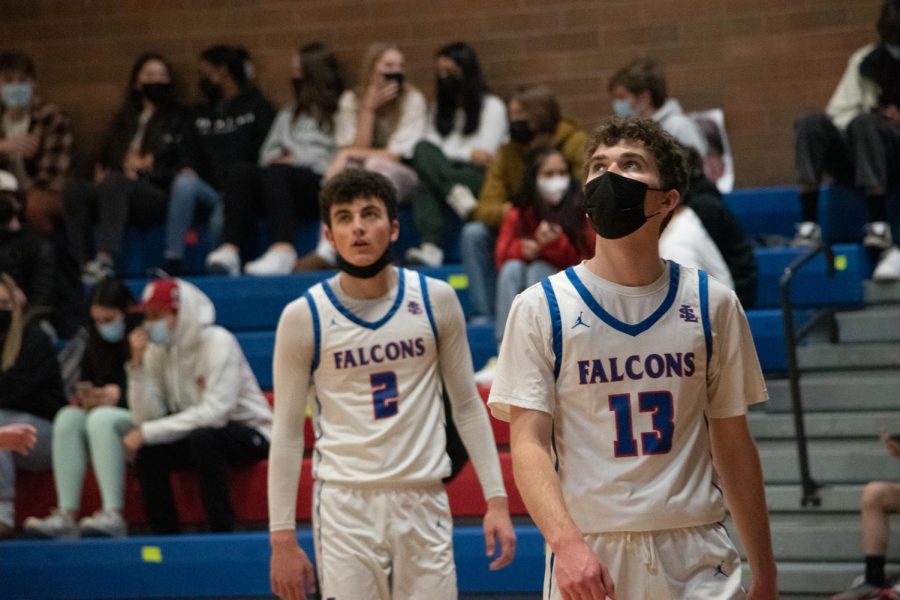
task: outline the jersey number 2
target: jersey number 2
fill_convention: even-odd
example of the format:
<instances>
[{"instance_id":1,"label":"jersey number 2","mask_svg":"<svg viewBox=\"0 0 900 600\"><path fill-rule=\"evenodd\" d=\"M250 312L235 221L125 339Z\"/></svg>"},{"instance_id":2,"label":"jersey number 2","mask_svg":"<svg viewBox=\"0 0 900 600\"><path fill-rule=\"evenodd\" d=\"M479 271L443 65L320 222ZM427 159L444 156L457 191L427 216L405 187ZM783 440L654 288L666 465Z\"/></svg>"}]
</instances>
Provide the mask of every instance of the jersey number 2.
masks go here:
<instances>
[{"instance_id":1,"label":"jersey number 2","mask_svg":"<svg viewBox=\"0 0 900 600\"><path fill-rule=\"evenodd\" d=\"M395 416L398 412L398 404L397 400L399 395L398 390L396 374L392 371L374 373L370 375L370 381L373 392L374 415L376 419Z\"/></svg>"},{"instance_id":2,"label":"jersey number 2","mask_svg":"<svg viewBox=\"0 0 900 600\"><path fill-rule=\"evenodd\" d=\"M674 431L673 410L673 401L671 393L666 391L640 392L638 396L639 411L652 413L651 420L654 431L641 433L642 455L665 454L671 450ZM615 457L638 457L638 447L633 431L630 394L609 395L609 409L615 413L617 438L614 444Z\"/></svg>"}]
</instances>

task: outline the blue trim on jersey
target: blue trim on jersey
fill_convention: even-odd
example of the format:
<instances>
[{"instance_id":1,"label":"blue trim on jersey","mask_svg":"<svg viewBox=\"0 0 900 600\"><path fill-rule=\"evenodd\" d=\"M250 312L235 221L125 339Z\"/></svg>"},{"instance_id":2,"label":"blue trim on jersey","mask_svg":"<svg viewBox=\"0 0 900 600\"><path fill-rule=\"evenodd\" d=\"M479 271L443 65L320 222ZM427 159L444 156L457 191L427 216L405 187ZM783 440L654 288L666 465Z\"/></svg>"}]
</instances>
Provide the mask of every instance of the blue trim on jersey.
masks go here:
<instances>
[{"instance_id":1,"label":"blue trim on jersey","mask_svg":"<svg viewBox=\"0 0 900 600\"><path fill-rule=\"evenodd\" d=\"M562 340L562 330L560 310L556 296L551 283L547 277L541 283L542 287L547 298L551 324L552 328L552 345L555 356L554 371L554 376L558 379L561 367L563 347Z\"/></svg>"},{"instance_id":2,"label":"blue trim on jersey","mask_svg":"<svg viewBox=\"0 0 900 600\"><path fill-rule=\"evenodd\" d=\"M420 272L418 274L423 301L425 308L434 336L436 345L439 345L439 336L438 331L434 317L427 286L426 276Z\"/></svg>"},{"instance_id":3,"label":"blue trim on jersey","mask_svg":"<svg viewBox=\"0 0 900 600\"><path fill-rule=\"evenodd\" d=\"M302 295L307 301L310 308L312 319L314 338L314 349L313 358L311 362L311 372L314 372L318 368L320 355L321 341L321 328L316 304L309 290L308 290Z\"/></svg>"},{"instance_id":4,"label":"blue trim on jersey","mask_svg":"<svg viewBox=\"0 0 900 600\"><path fill-rule=\"evenodd\" d=\"M327 281L321 283L324 291L331 302L342 315L352 322L360 326L373 330L377 330L392 318L401 305L404 295L405 284L404 269L400 268L398 271L398 292L394 303L384 317L374 322L368 322L358 317L340 303Z\"/></svg>"},{"instance_id":5,"label":"blue trim on jersey","mask_svg":"<svg viewBox=\"0 0 900 600\"><path fill-rule=\"evenodd\" d=\"M670 267L670 274L669 289L667 295L659 307L649 316L639 323L631 325L618 320L606 311L602 307L590 293L574 271L574 267L570 267L564 272L587 306L603 321L611 327L624 333L635 337L651 327L671 308L677 294L680 272L680 268L678 264L668 260Z\"/></svg>"},{"instance_id":6,"label":"blue trim on jersey","mask_svg":"<svg viewBox=\"0 0 900 600\"><path fill-rule=\"evenodd\" d=\"M701 318L706 346L707 370L711 357L713 348L709 310L708 283L708 274L703 270L698 271L699 279L699 295Z\"/></svg>"}]
</instances>

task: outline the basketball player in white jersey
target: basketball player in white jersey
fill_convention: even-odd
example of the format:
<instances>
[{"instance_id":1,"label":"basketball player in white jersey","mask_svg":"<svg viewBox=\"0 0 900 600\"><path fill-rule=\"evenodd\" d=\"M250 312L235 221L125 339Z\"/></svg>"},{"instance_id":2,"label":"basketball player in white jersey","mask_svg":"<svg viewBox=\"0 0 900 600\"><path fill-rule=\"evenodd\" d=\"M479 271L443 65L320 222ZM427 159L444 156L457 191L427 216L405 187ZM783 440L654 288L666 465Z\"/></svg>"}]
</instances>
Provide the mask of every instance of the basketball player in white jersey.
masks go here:
<instances>
[{"instance_id":1,"label":"basketball player in white jersey","mask_svg":"<svg viewBox=\"0 0 900 600\"><path fill-rule=\"evenodd\" d=\"M595 257L533 286L518 296L511 311L488 404L496 417L511 421L511 447L516 481L528 509L548 544L544 597L551 599L689 600L778 597L760 462L746 423L746 406L768 398L745 316L733 292L704 273L659 259L658 238L687 184L685 161L673 138L650 120L611 118L594 131L586 150L586 207L597 235ZM723 492L747 554L753 578L748 595L742 590L740 560L721 523L725 517Z\"/></svg>"},{"instance_id":2,"label":"basketball player in white jersey","mask_svg":"<svg viewBox=\"0 0 900 600\"><path fill-rule=\"evenodd\" d=\"M309 403L312 409L316 439L313 459L314 491L313 522L319 586L323 599L456 599L457 588L452 546L452 520L442 479L451 473L446 447L442 384L450 398L453 419L478 475L487 504L484 528L491 569L504 568L514 557L515 539L495 444L486 410L475 388L463 314L454 290L447 284L391 265L391 245L398 237L395 191L383 176L359 170L347 170L330 180L319 197L326 238L337 250L339 274L314 287L284 309L277 330L274 361L275 412L268 487L272 555L271 578L273 592L285 599L301 598L315 584L310 560L296 543L295 506L303 449L304 420Z\"/></svg>"}]
</instances>

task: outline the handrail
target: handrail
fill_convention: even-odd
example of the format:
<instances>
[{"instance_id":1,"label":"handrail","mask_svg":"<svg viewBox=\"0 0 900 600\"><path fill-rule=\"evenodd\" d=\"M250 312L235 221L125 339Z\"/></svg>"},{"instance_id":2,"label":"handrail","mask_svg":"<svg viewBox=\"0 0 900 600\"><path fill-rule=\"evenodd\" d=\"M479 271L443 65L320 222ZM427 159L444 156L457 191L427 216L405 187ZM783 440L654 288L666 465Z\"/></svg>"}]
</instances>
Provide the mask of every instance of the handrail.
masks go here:
<instances>
[{"instance_id":1,"label":"handrail","mask_svg":"<svg viewBox=\"0 0 900 600\"><path fill-rule=\"evenodd\" d=\"M829 244L821 243L793 261L785 269L780 278L779 285L784 328L788 373L793 416L797 444L802 490L801 506L820 506L821 500L818 491L820 486L811 476L809 464L807 438L805 427L800 384L800 372L797 359L796 348L799 341L808 334L812 327L824 317L832 317L831 332L832 341L836 341L836 331L833 321L833 311L828 310L820 312L811 323L803 327L800 332L795 331L790 290L791 281L796 273L822 252L825 256L828 277L832 277L835 272L833 250Z\"/></svg>"}]
</instances>

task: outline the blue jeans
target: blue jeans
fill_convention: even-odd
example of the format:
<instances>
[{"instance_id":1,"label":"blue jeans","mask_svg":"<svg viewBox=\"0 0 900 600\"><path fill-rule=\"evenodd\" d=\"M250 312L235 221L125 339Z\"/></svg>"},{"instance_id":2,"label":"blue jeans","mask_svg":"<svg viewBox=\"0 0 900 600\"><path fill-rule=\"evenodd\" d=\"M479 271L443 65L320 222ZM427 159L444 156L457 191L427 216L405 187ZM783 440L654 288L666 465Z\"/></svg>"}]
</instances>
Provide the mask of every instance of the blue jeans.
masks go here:
<instances>
[{"instance_id":1,"label":"blue jeans","mask_svg":"<svg viewBox=\"0 0 900 600\"><path fill-rule=\"evenodd\" d=\"M495 333L498 344L502 339L509 312L516 295L547 277L558 272L557 268L551 264L542 260L535 260L529 264L517 259L510 259L505 262L501 269L497 285L497 295Z\"/></svg>"},{"instance_id":2,"label":"blue jeans","mask_svg":"<svg viewBox=\"0 0 900 600\"><path fill-rule=\"evenodd\" d=\"M37 441L35 447L26 455L21 455L9 450L0 450L0 522L12 527L14 520L15 476L17 468L29 471L43 471L51 469L52 465L51 457L52 449L52 423L46 419L27 413L5 409L0 409L0 426L18 423L31 424L37 429Z\"/></svg>"},{"instance_id":3,"label":"blue jeans","mask_svg":"<svg viewBox=\"0 0 900 600\"><path fill-rule=\"evenodd\" d=\"M496 285L496 270L494 264L494 249L496 242L496 236L481 222L474 221L465 224L461 233L461 251L464 268L468 278L468 286L470 313L470 318L491 319L494 314L495 293Z\"/></svg>"},{"instance_id":4,"label":"blue jeans","mask_svg":"<svg viewBox=\"0 0 900 600\"><path fill-rule=\"evenodd\" d=\"M199 209L201 215L208 215L208 223L210 235L210 248L215 248L221 236L224 221L221 195L211 186L198 176L191 173L181 173L174 180L171 187L166 226L165 259L180 260L184 258L185 237L195 217L195 212Z\"/></svg>"}]
</instances>

